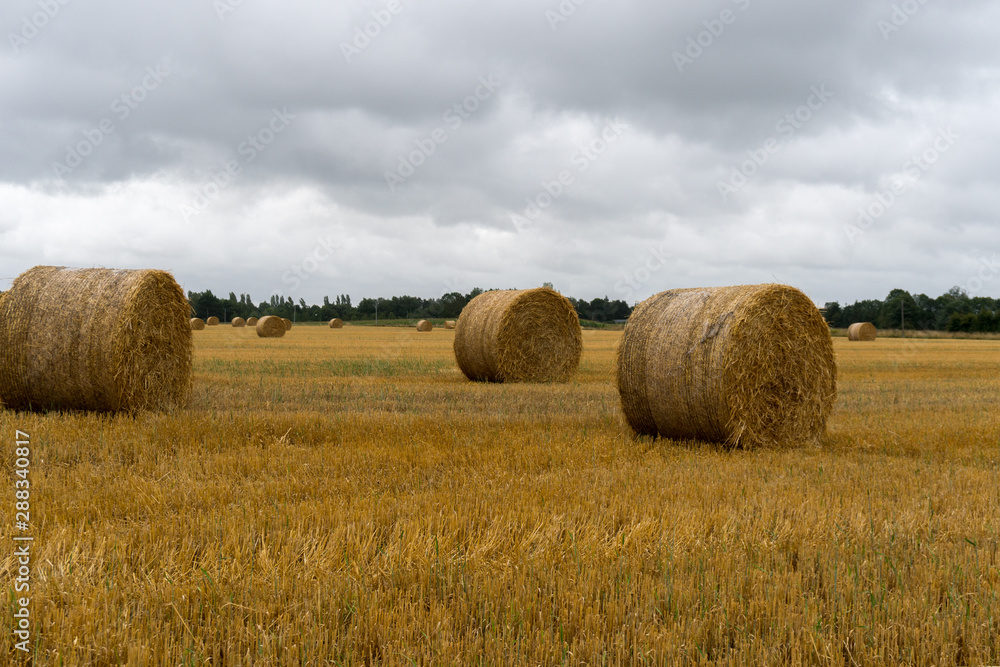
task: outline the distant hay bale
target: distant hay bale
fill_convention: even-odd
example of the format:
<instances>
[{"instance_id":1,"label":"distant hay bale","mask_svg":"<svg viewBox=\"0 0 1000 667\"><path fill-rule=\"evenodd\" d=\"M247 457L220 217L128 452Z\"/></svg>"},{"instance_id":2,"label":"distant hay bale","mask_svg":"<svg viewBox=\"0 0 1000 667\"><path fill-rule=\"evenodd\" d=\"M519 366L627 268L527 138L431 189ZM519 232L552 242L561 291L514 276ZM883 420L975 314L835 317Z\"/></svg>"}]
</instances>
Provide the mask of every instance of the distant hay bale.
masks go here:
<instances>
[{"instance_id":1,"label":"distant hay bale","mask_svg":"<svg viewBox=\"0 0 1000 667\"><path fill-rule=\"evenodd\" d=\"M247 327L251 327L255 326L258 322L258 318L254 317L251 317L246 320L246 325Z\"/></svg>"},{"instance_id":2,"label":"distant hay bale","mask_svg":"<svg viewBox=\"0 0 1000 667\"><path fill-rule=\"evenodd\" d=\"M289 319L285 318L281 318L281 319L284 324L286 331L291 329L293 325L292 321Z\"/></svg>"},{"instance_id":3,"label":"distant hay bale","mask_svg":"<svg viewBox=\"0 0 1000 667\"><path fill-rule=\"evenodd\" d=\"M0 298L0 402L13 409L66 409L135 413L144 409L159 410L185 404L191 385L193 319L189 317L191 307L182 289L168 272L153 270L73 269L40 265L21 274Z\"/></svg>"},{"instance_id":4,"label":"distant hay bale","mask_svg":"<svg viewBox=\"0 0 1000 667\"><path fill-rule=\"evenodd\" d=\"M211 316L206 320L206 324L209 326L215 326L219 325L219 319L215 316Z\"/></svg>"},{"instance_id":5,"label":"distant hay bale","mask_svg":"<svg viewBox=\"0 0 1000 667\"><path fill-rule=\"evenodd\" d=\"M190 328L193 330L204 330L207 324L201 319L196 317L190 319Z\"/></svg>"},{"instance_id":6,"label":"distant hay bale","mask_svg":"<svg viewBox=\"0 0 1000 667\"><path fill-rule=\"evenodd\" d=\"M457 322L453 347L458 365L469 379L483 381L567 381L578 367L582 351L582 333L577 314L571 303L559 293L547 288L524 290L506 290L486 292L477 296L465 306Z\"/></svg>"},{"instance_id":7,"label":"distant hay bale","mask_svg":"<svg viewBox=\"0 0 1000 667\"><path fill-rule=\"evenodd\" d=\"M426 320L420 320L415 327L418 332L429 332L433 330L433 326L432 323Z\"/></svg>"},{"instance_id":8,"label":"distant hay bale","mask_svg":"<svg viewBox=\"0 0 1000 667\"><path fill-rule=\"evenodd\" d=\"M232 320L232 326L235 328L241 328L246 326L246 321L241 317L237 317Z\"/></svg>"},{"instance_id":9,"label":"distant hay bale","mask_svg":"<svg viewBox=\"0 0 1000 667\"><path fill-rule=\"evenodd\" d=\"M279 338L284 336L287 330L284 319L274 316L266 316L259 319L255 327L258 336L264 338Z\"/></svg>"},{"instance_id":10,"label":"distant hay bale","mask_svg":"<svg viewBox=\"0 0 1000 667\"><path fill-rule=\"evenodd\" d=\"M742 447L789 444L817 440L822 435L836 396L836 365L828 326L813 302L796 288L775 284L670 290L654 295L637 306L628 321L618 348L617 383L625 417L635 432L678 439L698 439Z\"/></svg>"},{"instance_id":11,"label":"distant hay bale","mask_svg":"<svg viewBox=\"0 0 1000 667\"><path fill-rule=\"evenodd\" d=\"M343 328L344 324L340 318L334 318L329 321L329 327L337 329Z\"/></svg>"},{"instance_id":12,"label":"distant hay bale","mask_svg":"<svg viewBox=\"0 0 1000 667\"><path fill-rule=\"evenodd\" d=\"M858 322L850 325L847 332L849 341L872 341L876 340L877 334L876 326L869 322Z\"/></svg>"},{"instance_id":13,"label":"distant hay bale","mask_svg":"<svg viewBox=\"0 0 1000 667\"><path fill-rule=\"evenodd\" d=\"M444 328L450 330L455 329L456 325L456 321L450 320L449 320L444 323Z\"/></svg>"}]
</instances>

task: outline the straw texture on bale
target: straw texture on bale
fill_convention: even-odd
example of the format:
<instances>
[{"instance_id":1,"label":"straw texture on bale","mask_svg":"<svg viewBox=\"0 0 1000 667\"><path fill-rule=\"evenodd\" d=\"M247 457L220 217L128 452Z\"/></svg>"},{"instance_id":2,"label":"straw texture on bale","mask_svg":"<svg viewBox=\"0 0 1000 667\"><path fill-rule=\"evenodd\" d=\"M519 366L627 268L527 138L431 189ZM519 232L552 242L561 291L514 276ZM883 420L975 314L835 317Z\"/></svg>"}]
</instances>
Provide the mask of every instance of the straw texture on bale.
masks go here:
<instances>
[{"instance_id":1,"label":"straw texture on bale","mask_svg":"<svg viewBox=\"0 0 1000 667\"><path fill-rule=\"evenodd\" d=\"M241 317L237 317L232 320L232 326L235 328L241 328L246 326L246 321Z\"/></svg>"},{"instance_id":2,"label":"straw texture on bale","mask_svg":"<svg viewBox=\"0 0 1000 667\"><path fill-rule=\"evenodd\" d=\"M204 330L206 326L205 322L199 318L190 318L190 328L193 330Z\"/></svg>"},{"instance_id":3,"label":"straw texture on bale","mask_svg":"<svg viewBox=\"0 0 1000 667\"><path fill-rule=\"evenodd\" d=\"M448 320L450 321L446 321L444 325L444 329L452 330L455 329L456 325L456 321Z\"/></svg>"},{"instance_id":4,"label":"straw texture on bale","mask_svg":"<svg viewBox=\"0 0 1000 667\"><path fill-rule=\"evenodd\" d=\"M286 331L291 329L293 325L292 321L289 319L285 318L281 318L281 319L284 324Z\"/></svg>"},{"instance_id":5,"label":"straw texture on bale","mask_svg":"<svg viewBox=\"0 0 1000 667\"><path fill-rule=\"evenodd\" d=\"M284 322L281 318L274 316L266 316L259 319L255 327L258 336L264 338L279 338L284 336L287 330Z\"/></svg>"},{"instance_id":6,"label":"straw texture on bale","mask_svg":"<svg viewBox=\"0 0 1000 667\"><path fill-rule=\"evenodd\" d=\"M454 350L459 367L469 379L483 381L567 381L577 369L582 351L582 333L577 314L571 303L559 293L546 287L527 290L503 290L486 292L477 296L465 306L456 324Z\"/></svg>"},{"instance_id":7,"label":"straw texture on bale","mask_svg":"<svg viewBox=\"0 0 1000 667\"><path fill-rule=\"evenodd\" d=\"M617 381L622 407L629 425L639 434L659 435L676 439L699 439L739 447L815 442L823 433L836 396L836 365L828 326L813 302L796 288L777 284L761 285L671 290L654 295L637 306L629 319L618 348Z\"/></svg>"},{"instance_id":8,"label":"straw texture on bale","mask_svg":"<svg viewBox=\"0 0 1000 667\"><path fill-rule=\"evenodd\" d=\"M255 326L258 322L258 318L254 317L249 317L246 322L246 326L251 327Z\"/></svg>"},{"instance_id":9,"label":"straw texture on bale","mask_svg":"<svg viewBox=\"0 0 1000 667\"><path fill-rule=\"evenodd\" d=\"M215 326L219 325L219 321L218 317L214 316L210 316L206 321L207 326Z\"/></svg>"},{"instance_id":10,"label":"straw texture on bale","mask_svg":"<svg viewBox=\"0 0 1000 667\"><path fill-rule=\"evenodd\" d=\"M869 322L858 322L850 325L847 332L849 341L872 341L876 340L877 334L876 326Z\"/></svg>"},{"instance_id":11,"label":"straw texture on bale","mask_svg":"<svg viewBox=\"0 0 1000 667\"><path fill-rule=\"evenodd\" d=\"M433 330L433 326L432 323L426 320L420 320L415 327L418 332L429 332Z\"/></svg>"},{"instance_id":12,"label":"straw texture on bale","mask_svg":"<svg viewBox=\"0 0 1000 667\"><path fill-rule=\"evenodd\" d=\"M338 329L343 328L344 324L340 318L334 318L329 321L329 327Z\"/></svg>"},{"instance_id":13,"label":"straw texture on bale","mask_svg":"<svg viewBox=\"0 0 1000 667\"><path fill-rule=\"evenodd\" d=\"M168 272L153 270L71 269L60 267L38 266L20 275L0 298L0 403L15 409L68 409L134 413L146 409L159 410L185 404L191 388L192 344L190 305L182 289Z\"/></svg>"}]
</instances>

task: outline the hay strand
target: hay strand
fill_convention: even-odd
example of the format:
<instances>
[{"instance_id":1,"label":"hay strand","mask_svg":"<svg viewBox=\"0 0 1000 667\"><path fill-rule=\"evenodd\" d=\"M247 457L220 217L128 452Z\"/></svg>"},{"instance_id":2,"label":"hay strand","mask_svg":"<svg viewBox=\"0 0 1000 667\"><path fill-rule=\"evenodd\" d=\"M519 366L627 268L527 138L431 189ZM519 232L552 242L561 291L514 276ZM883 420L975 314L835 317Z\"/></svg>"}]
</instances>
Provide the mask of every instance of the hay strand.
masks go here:
<instances>
[{"instance_id":1,"label":"hay strand","mask_svg":"<svg viewBox=\"0 0 1000 667\"><path fill-rule=\"evenodd\" d=\"M343 328L344 324L340 318L334 318L329 321L329 327L335 329Z\"/></svg>"},{"instance_id":2,"label":"hay strand","mask_svg":"<svg viewBox=\"0 0 1000 667\"><path fill-rule=\"evenodd\" d=\"M197 331L204 330L206 326L205 322L199 318L190 318L190 328Z\"/></svg>"},{"instance_id":3,"label":"hay strand","mask_svg":"<svg viewBox=\"0 0 1000 667\"><path fill-rule=\"evenodd\" d=\"M232 320L232 326L235 328L241 328L246 326L246 321L241 317L237 317Z\"/></svg>"},{"instance_id":4,"label":"hay strand","mask_svg":"<svg viewBox=\"0 0 1000 667\"><path fill-rule=\"evenodd\" d=\"M454 343L456 359L463 373L471 380L490 381L567 381L577 369L582 351L582 333L576 311L566 298L548 287L526 290L506 290L486 292L477 296L465 306L457 322Z\"/></svg>"},{"instance_id":5,"label":"hay strand","mask_svg":"<svg viewBox=\"0 0 1000 667\"><path fill-rule=\"evenodd\" d=\"M420 320L415 327L418 332L429 332L433 330L433 326L432 323L426 320Z\"/></svg>"},{"instance_id":6,"label":"hay strand","mask_svg":"<svg viewBox=\"0 0 1000 667\"><path fill-rule=\"evenodd\" d=\"M877 334L877 329L871 322L858 322L850 325L847 332L849 341L861 341L866 342L876 340Z\"/></svg>"},{"instance_id":7,"label":"hay strand","mask_svg":"<svg viewBox=\"0 0 1000 667\"><path fill-rule=\"evenodd\" d=\"M836 369L832 343L826 322L811 300L798 290L783 284L669 290L652 296L635 308L626 326L618 349L617 382L625 417L635 432L679 439L698 439L742 447L814 442L822 435L836 396Z\"/></svg>"},{"instance_id":8,"label":"hay strand","mask_svg":"<svg viewBox=\"0 0 1000 667\"><path fill-rule=\"evenodd\" d=\"M287 330L285 323L282 318L274 316L266 316L259 319L255 327L257 335L262 338L280 338L284 336Z\"/></svg>"},{"instance_id":9,"label":"hay strand","mask_svg":"<svg viewBox=\"0 0 1000 667\"><path fill-rule=\"evenodd\" d=\"M190 305L182 289L168 272L153 270L75 269L40 265L21 274L0 300L0 402L13 409L69 409L133 413L146 409L158 410L183 405L189 394L191 382L193 320L189 317Z\"/></svg>"}]
</instances>

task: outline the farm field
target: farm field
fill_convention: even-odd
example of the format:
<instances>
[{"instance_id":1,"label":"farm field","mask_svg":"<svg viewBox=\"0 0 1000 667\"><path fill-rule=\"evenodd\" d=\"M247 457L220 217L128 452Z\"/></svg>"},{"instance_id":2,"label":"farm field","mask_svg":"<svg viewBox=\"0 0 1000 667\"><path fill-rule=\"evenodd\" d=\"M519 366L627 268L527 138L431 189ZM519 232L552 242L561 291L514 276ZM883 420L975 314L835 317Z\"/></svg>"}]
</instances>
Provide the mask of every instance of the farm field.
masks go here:
<instances>
[{"instance_id":1,"label":"farm field","mask_svg":"<svg viewBox=\"0 0 1000 667\"><path fill-rule=\"evenodd\" d=\"M294 327L283 339L260 339L250 330L221 326L195 332L194 392L187 410L135 417L0 412L7 514L2 526L8 607L12 608L15 559L12 545L15 428L31 434L33 654L37 664L94 665L559 664L1000 665L1000 340L886 339L857 344L836 337L839 399L822 446L732 452L707 444L632 437L619 410L613 352L621 331L585 331L581 370L567 385L470 384L458 370L451 352L454 331L363 327ZM9 612L0 625L0 655L18 657Z\"/></svg>"}]
</instances>

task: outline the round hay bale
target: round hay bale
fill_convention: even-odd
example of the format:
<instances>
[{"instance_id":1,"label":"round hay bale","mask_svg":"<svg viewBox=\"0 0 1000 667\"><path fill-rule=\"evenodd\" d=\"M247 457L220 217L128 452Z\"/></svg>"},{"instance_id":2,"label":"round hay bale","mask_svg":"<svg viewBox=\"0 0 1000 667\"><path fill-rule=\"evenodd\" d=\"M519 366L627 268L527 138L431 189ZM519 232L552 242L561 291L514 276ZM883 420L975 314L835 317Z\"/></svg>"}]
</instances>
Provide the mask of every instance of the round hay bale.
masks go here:
<instances>
[{"instance_id":1,"label":"round hay bale","mask_svg":"<svg viewBox=\"0 0 1000 667\"><path fill-rule=\"evenodd\" d=\"M219 325L219 319L215 316L211 316L206 320L206 324L209 326L215 326Z\"/></svg>"},{"instance_id":2,"label":"round hay bale","mask_svg":"<svg viewBox=\"0 0 1000 667\"><path fill-rule=\"evenodd\" d=\"M264 338L279 338L284 336L287 330L283 319L275 316L266 316L259 319L255 327L258 336Z\"/></svg>"},{"instance_id":3,"label":"round hay bale","mask_svg":"<svg viewBox=\"0 0 1000 667\"><path fill-rule=\"evenodd\" d=\"M201 319L196 317L190 319L190 328L193 330L204 330L206 326L205 322Z\"/></svg>"},{"instance_id":4,"label":"round hay bale","mask_svg":"<svg viewBox=\"0 0 1000 667\"><path fill-rule=\"evenodd\" d=\"M258 322L258 318L254 317L251 317L246 320L246 326L251 327L255 327Z\"/></svg>"},{"instance_id":5,"label":"round hay bale","mask_svg":"<svg viewBox=\"0 0 1000 667\"><path fill-rule=\"evenodd\" d=\"M343 328L344 324L340 318L334 318L329 321L329 327L336 329Z\"/></svg>"},{"instance_id":6,"label":"round hay bale","mask_svg":"<svg viewBox=\"0 0 1000 667\"><path fill-rule=\"evenodd\" d=\"M559 293L546 287L526 290L505 290L486 292L477 296L465 306L457 322L453 348L458 364L468 379L483 381L567 381L578 367L582 351L582 333L577 314L571 303Z\"/></svg>"},{"instance_id":7,"label":"round hay bale","mask_svg":"<svg viewBox=\"0 0 1000 667\"><path fill-rule=\"evenodd\" d=\"M849 341L872 341L876 340L877 334L877 329L871 322L858 322L850 325L847 332Z\"/></svg>"},{"instance_id":8,"label":"round hay bale","mask_svg":"<svg viewBox=\"0 0 1000 667\"><path fill-rule=\"evenodd\" d=\"M281 319L284 324L286 331L291 329L293 325L292 321L289 319L285 318L281 318Z\"/></svg>"},{"instance_id":9,"label":"round hay bale","mask_svg":"<svg viewBox=\"0 0 1000 667\"><path fill-rule=\"evenodd\" d=\"M448 320L450 321L446 321L444 325L444 329L451 330L455 329L456 325L456 321Z\"/></svg>"},{"instance_id":10,"label":"round hay bale","mask_svg":"<svg viewBox=\"0 0 1000 667\"><path fill-rule=\"evenodd\" d=\"M191 388L192 344L190 305L182 289L168 272L155 270L75 269L40 265L21 274L0 300L0 402L13 409L68 409L135 413L143 409L160 410L184 404Z\"/></svg>"},{"instance_id":11,"label":"round hay bale","mask_svg":"<svg viewBox=\"0 0 1000 667\"><path fill-rule=\"evenodd\" d=\"M432 323L426 320L420 320L415 327L418 332L429 332L433 330L433 326Z\"/></svg>"},{"instance_id":12,"label":"round hay bale","mask_svg":"<svg viewBox=\"0 0 1000 667\"><path fill-rule=\"evenodd\" d=\"M637 306L628 321L618 348L617 382L625 417L635 432L678 439L698 439L742 447L816 441L822 434L836 397L836 365L828 326L813 302L796 288L777 284L670 290L654 295Z\"/></svg>"},{"instance_id":13,"label":"round hay bale","mask_svg":"<svg viewBox=\"0 0 1000 667\"><path fill-rule=\"evenodd\" d=\"M241 328L246 326L246 321L241 317L237 317L232 320L232 326L235 328Z\"/></svg>"}]
</instances>

